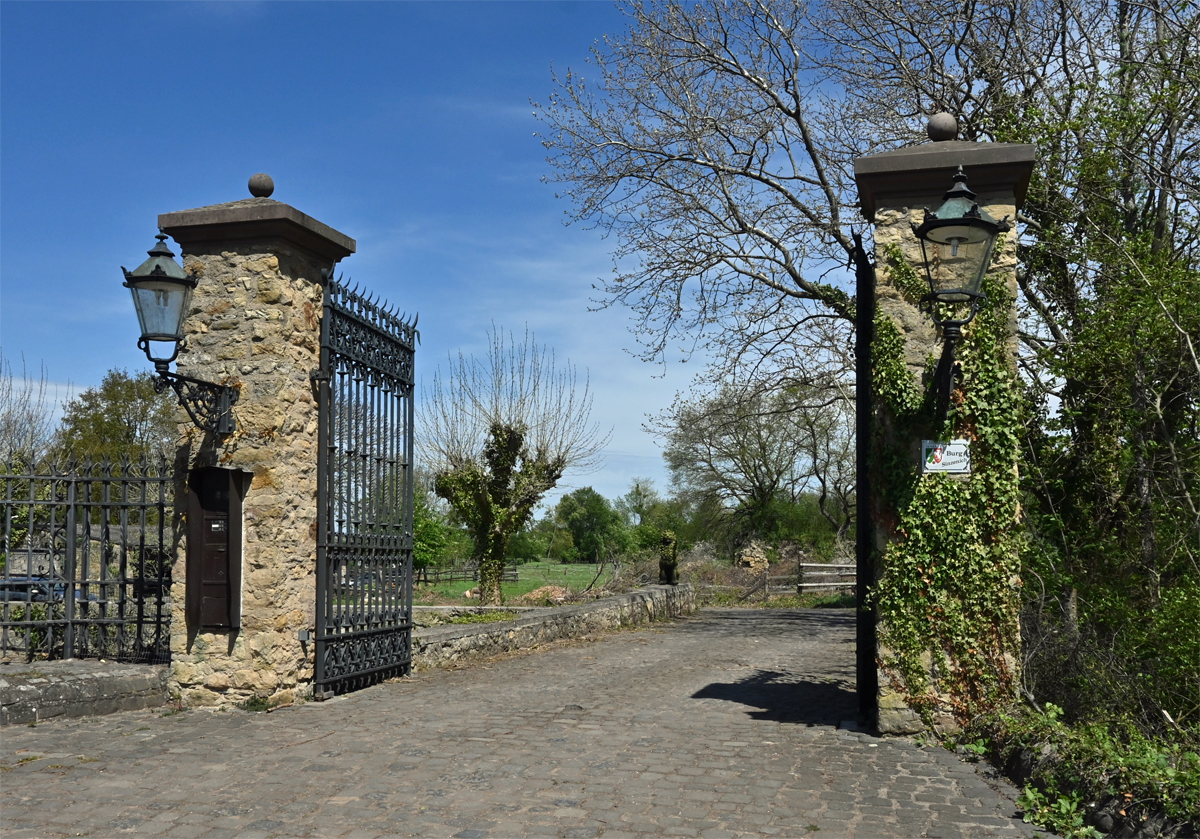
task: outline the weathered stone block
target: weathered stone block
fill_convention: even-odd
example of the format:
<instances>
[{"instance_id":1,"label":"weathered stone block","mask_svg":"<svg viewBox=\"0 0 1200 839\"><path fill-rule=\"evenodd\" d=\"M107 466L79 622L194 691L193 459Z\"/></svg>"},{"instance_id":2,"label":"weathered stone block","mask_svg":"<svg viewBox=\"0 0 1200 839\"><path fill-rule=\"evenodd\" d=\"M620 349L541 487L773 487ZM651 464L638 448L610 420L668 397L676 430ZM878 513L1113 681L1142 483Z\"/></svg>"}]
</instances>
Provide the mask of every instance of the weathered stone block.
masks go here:
<instances>
[{"instance_id":1,"label":"weathered stone block","mask_svg":"<svg viewBox=\"0 0 1200 839\"><path fill-rule=\"evenodd\" d=\"M55 661L8 665L0 682L0 725L23 724L59 717L71 717L159 707L167 701L167 667L117 664L94 661Z\"/></svg>"}]
</instances>

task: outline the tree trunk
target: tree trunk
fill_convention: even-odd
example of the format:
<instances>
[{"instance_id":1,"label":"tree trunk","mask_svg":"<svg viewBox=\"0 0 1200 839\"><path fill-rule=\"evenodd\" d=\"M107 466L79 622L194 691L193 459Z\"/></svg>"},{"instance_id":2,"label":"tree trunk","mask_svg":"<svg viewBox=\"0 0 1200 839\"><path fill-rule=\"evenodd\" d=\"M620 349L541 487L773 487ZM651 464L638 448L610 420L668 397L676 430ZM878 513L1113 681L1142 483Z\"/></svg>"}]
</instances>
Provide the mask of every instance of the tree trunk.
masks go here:
<instances>
[{"instance_id":1,"label":"tree trunk","mask_svg":"<svg viewBox=\"0 0 1200 839\"><path fill-rule=\"evenodd\" d=\"M479 593L481 605L501 605L503 599L501 585L505 562L506 546L506 541L493 534L490 540L486 551L479 559Z\"/></svg>"},{"instance_id":2,"label":"tree trunk","mask_svg":"<svg viewBox=\"0 0 1200 839\"><path fill-rule=\"evenodd\" d=\"M1144 361L1139 357L1135 369L1133 403L1139 414L1139 424L1135 433L1133 450L1134 458L1135 485L1140 516L1140 555L1147 582L1147 589L1152 607L1157 607L1160 600L1160 576L1157 558L1157 543L1152 490L1152 467L1149 457L1149 400Z\"/></svg>"},{"instance_id":3,"label":"tree trunk","mask_svg":"<svg viewBox=\"0 0 1200 839\"><path fill-rule=\"evenodd\" d=\"M1078 639L1079 634L1078 617L1078 593L1076 588L1072 587L1066 598L1063 609L1064 615L1064 625L1069 636L1073 639Z\"/></svg>"}]
</instances>

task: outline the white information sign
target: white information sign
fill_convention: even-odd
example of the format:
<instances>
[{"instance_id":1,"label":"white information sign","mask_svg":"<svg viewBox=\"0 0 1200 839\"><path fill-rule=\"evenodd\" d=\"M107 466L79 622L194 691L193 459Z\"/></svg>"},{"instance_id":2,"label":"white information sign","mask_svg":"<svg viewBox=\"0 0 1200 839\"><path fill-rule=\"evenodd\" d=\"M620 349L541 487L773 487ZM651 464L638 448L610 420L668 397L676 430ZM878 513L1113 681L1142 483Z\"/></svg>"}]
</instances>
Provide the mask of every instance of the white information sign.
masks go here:
<instances>
[{"instance_id":1,"label":"white information sign","mask_svg":"<svg viewBox=\"0 0 1200 839\"><path fill-rule=\"evenodd\" d=\"M922 445L922 471L964 474L970 473L971 465L970 444L968 440L935 441L925 440Z\"/></svg>"}]
</instances>

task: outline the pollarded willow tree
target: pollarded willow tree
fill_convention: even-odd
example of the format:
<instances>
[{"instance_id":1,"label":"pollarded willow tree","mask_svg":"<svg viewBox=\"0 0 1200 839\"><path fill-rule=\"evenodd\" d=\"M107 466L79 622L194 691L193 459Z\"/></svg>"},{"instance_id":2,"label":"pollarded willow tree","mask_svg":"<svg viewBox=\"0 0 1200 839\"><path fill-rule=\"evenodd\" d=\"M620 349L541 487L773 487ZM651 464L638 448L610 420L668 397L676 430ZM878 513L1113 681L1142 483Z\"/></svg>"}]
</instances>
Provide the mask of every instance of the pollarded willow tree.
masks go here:
<instances>
[{"instance_id":1,"label":"pollarded willow tree","mask_svg":"<svg viewBox=\"0 0 1200 839\"><path fill-rule=\"evenodd\" d=\"M528 330L521 341L493 326L485 359L462 356L449 360L448 372L436 371L430 389L424 393L418 424L423 465L433 473L435 493L448 502L457 518L467 527L474 541L473 559L478 562L481 602L494 605L502 602L501 581L509 539L529 520L536 505L569 469L584 471L596 465L608 438L590 418L592 399L587 380L579 382L575 367L568 362L559 367L551 350L538 344Z\"/></svg>"},{"instance_id":2,"label":"pollarded willow tree","mask_svg":"<svg viewBox=\"0 0 1200 839\"><path fill-rule=\"evenodd\" d=\"M1200 11L1194 4L1147 0L993 0L984 4L935 0L717 0L711 3L630 2L627 30L597 43L587 73L567 72L540 112L550 164L574 220L615 236L615 270L601 303L630 306L644 355L658 358L676 343L706 342L716 364L710 380L756 383L759 389L846 385L855 301L836 279L867 223L858 215L853 158L919 142L927 116L945 110L957 117L964 140L1036 143L1040 151L1021 221L1019 257L1021 368L1032 411L1022 472L1032 533L1026 569L1041 578L1048 602L1067 601L1085 639L1090 631L1110 660L1129 659L1128 683L1153 684L1130 708L1152 729L1159 707L1200 721L1200 681L1194 677L1199 644L1170 631L1200 600L1200 293ZM1061 704L1079 702L1050 684L1029 684ZM1087 691L1099 705L1119 703L1109 691ZM1148 608L1162 620L1130 620Z\"/></svg>"}]
</instances>

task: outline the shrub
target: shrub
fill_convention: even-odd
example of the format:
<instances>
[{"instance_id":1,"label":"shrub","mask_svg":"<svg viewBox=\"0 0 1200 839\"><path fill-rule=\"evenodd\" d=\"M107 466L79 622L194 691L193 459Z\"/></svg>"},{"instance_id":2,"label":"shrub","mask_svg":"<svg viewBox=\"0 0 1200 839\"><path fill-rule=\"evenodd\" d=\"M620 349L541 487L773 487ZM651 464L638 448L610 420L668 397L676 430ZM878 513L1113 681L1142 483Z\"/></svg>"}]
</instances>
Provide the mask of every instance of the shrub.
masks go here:
<instances>
[{"instance_id":1,"label":"shrub","mask_svg":"<svg viewBox=\"0 0 1200 839\"><path fill-rule=\"evenodd\" d=\"M1148 818L1163 817L1172 821L1178 834L1195 829L1200 808L1200 728L1176 728L1171 739L1146 737L1131 720L1083 723L1072 727L1063 722L1063 708L1048 702L1041 713L1022 708L990 714L973 722L963 733L962 739L986 745L989 758L1026 789L1019 803L1026 811L1026 819L1068 837L1089 837L1097 834L1092 827L1098 823L1107 830L1122 822L1136 826Z\"/></svg>"}]
</instances>

